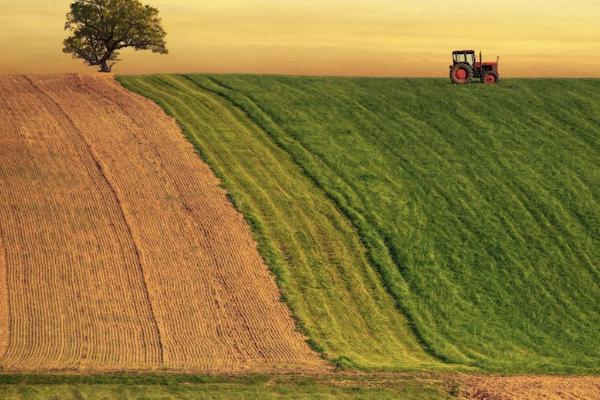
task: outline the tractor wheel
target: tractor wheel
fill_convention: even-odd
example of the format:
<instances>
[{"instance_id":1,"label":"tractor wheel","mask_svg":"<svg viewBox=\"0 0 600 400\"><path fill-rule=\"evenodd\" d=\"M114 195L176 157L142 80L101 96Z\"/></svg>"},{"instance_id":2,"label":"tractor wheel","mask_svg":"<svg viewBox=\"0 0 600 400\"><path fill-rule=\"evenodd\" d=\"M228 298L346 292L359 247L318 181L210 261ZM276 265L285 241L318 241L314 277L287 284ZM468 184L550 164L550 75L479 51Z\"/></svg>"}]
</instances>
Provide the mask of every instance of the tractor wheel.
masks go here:
<instances>
[{"instance_id":1,"label":"tractor wheel","mask_svg":"<svg viewBox=\"0 0 600 400\"><path fill-rule=\"evenodd\" d=\"M450 78L454 84L466 84L471 82L473 75L473 71L471 67L467 64L463 63L458 64L454 65L450 72Z\"/></svg>"},{"instance_id":2,"label":"tractor wheel","mask_svg":"<svg viewBox=\"0 0 600 400\"><path fill-rule=\"evenodd\" d=\"M487 72L482 78L482 83L487 84L496 84L498 81L499 80L498 75L492 72Z\"/></svg>"}]
</instances>

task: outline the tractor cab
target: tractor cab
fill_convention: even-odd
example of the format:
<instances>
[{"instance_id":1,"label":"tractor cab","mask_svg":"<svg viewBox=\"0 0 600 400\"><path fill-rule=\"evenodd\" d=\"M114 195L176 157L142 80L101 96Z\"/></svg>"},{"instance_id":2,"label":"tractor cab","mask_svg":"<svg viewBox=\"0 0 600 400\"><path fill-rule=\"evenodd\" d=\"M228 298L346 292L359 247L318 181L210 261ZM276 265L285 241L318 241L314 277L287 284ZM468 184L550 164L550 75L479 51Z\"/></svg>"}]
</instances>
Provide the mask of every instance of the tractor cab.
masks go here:
<instances>
[{"instance_id":1,"label":"tractor cab","mask_svg":"<svg viewBox=\"0 0 600 400\"><path fill-rule=\"evenodd\" d=\"M458 84L462 84L471 83L473 79L480 79L482 83L489 84L494 84L498 82L499 78L498 66L499 62L499 58L494 62L483 62L481 51L479 54L479 60L478 62L475 50L457 50L452 52L452 65L450 65L450 78L453 83Z\"/></svg>"},{"instance_id":2,"label":"tractor cab","mask_svg":"<svg viewBox=\"0 0 600 400\"><path fill-rule=\"evenodd\" d=\"M453 51L452 56L453 54L453 65L455 65L459 63L464 63L469 65L473 67L476 61L475 51L473 50L456 50L458 51Z\"/></svg>"}]
</instances>

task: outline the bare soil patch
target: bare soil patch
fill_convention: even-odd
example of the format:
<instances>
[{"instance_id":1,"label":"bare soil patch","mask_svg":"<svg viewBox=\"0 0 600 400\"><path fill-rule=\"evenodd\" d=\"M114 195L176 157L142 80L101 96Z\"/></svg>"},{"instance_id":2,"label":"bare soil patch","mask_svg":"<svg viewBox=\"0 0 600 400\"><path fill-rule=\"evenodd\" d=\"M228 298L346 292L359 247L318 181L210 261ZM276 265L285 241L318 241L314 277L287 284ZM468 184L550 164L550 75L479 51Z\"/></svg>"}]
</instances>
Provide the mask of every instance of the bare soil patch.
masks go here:
<instances>
[{"instance_id":1,"label":"bare soil patch","mask_svg":"<svg viewBox=\"0 0 600 400\"><path fill-rule=\"evenodd\" d=\"M600 399L600 377L593 376L486 376L477 376L459 377L462 384L462 395L465 399L480 400L594 400Z\"/></svg>"}]
</instances>

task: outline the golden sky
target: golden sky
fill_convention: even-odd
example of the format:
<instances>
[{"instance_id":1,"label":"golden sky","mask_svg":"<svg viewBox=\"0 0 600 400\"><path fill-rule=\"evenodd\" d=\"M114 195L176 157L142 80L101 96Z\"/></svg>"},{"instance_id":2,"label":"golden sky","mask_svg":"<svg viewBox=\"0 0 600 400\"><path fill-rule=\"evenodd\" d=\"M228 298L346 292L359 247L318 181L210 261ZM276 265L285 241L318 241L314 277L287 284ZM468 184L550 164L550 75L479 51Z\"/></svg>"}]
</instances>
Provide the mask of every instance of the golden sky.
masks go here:
<instances>
[{"instance_id":1,"label":"golden sky","mask_svg":"<svg viewBox=\"0 0 600 400\"><path fill-rule=\"evenodd\" d=\"M337 75L413 76L447 76L450 53L453 49L471 48L484 51L484 58L501 57L500 69L503 76L600 76L600 0L344 0L142 0L160 9L165 27L170 54L162 56L144 52L125 51L113 71L120 73L189 72L235 72ZM0 74L82 72L95 70L62 53L63 27L70 0L0 0Z\"/></svg>"}]
</instances>

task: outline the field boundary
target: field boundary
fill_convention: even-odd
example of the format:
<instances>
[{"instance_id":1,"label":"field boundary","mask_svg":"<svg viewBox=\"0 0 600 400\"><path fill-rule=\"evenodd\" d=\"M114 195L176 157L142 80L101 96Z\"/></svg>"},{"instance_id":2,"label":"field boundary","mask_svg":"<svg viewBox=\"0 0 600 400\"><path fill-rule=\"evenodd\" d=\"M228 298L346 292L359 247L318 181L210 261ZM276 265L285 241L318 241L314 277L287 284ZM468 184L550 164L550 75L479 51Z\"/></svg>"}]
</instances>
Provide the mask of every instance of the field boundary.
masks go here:
<instances>
[{"instance_id":1,"label":"field boundary","mask_svg":"<svg viewBox=\"0 0 600 400\"><path fill-rule=\"evenodd\" d=\"M338 210L354 228L355 232L359 238L374 269L379 273L381 282L397 307L407 320L413 335L427 354L442 362L451 366L454 361L435 350L422 335L417 323L401 300L402 296L396 292L393 284L389 282L397 280L388 276L389 273L373 255L372 244L366 241L359 222L361 218L343 203L338 197L331 194L307 167L300 163L286 145L282 143L278 136L269 126L276 130L283 130L273 120L271 116L256 103L253 99L210 76L209 80L224 89L232 92L249 102L250 107L258 110L258 118L239 102L226 93L203 86L197 81L186 75L180 75L198 87L222 98L245 115L267 134L279 148L288 154L293 161L335 206ZM288 136L287 140L293 141L303 152L302 157L313 158L312 154L299 142ZM384 240L383 246L391 261L395 263L400 272L403 268L394 258L386 241ZM316 163L328 166L323 159L318 159ZM401 273L403 283L408 289L408 284Z\"/></svg>"},{"instance_id":2,"label":"field boundary","mask_svg":"<svg viewBox=\"0 0 600 400\"><path fill-rule=\"evenodd\" d=\"M302 320L298 316L296 312L289 302L285 290L282 290L283 283L282 272L274 256L275 250L269 241L265 237L259 222L253 215L243 212L237 199L232 195L230 191L227 191L227 197L230 203L244 218L251 230L253 237L257 243L259 252L265 263L275 279L280 293L281 299L284 303L294 321L295 326L302 335L306 337L306 342L311 349L325 361L332 364L336 368L344 368L326 355L324 349L310 335L307 331ZM195 140L194 136L176 117L165 103L156 97L139 93L133 86L122 80L117 76L116 80L126 89L141 96L147 97L163 109L165 113L171 117L179 127L186 140L191 144L197 154L204 162L208 163L208 156L202 148ZM211 165L211 169L215 175L222 182L221 187L225 190L227 190L227 177ZM203 87L197 86L200 89L205 90Z\"/></svg>"}]
</instances>

